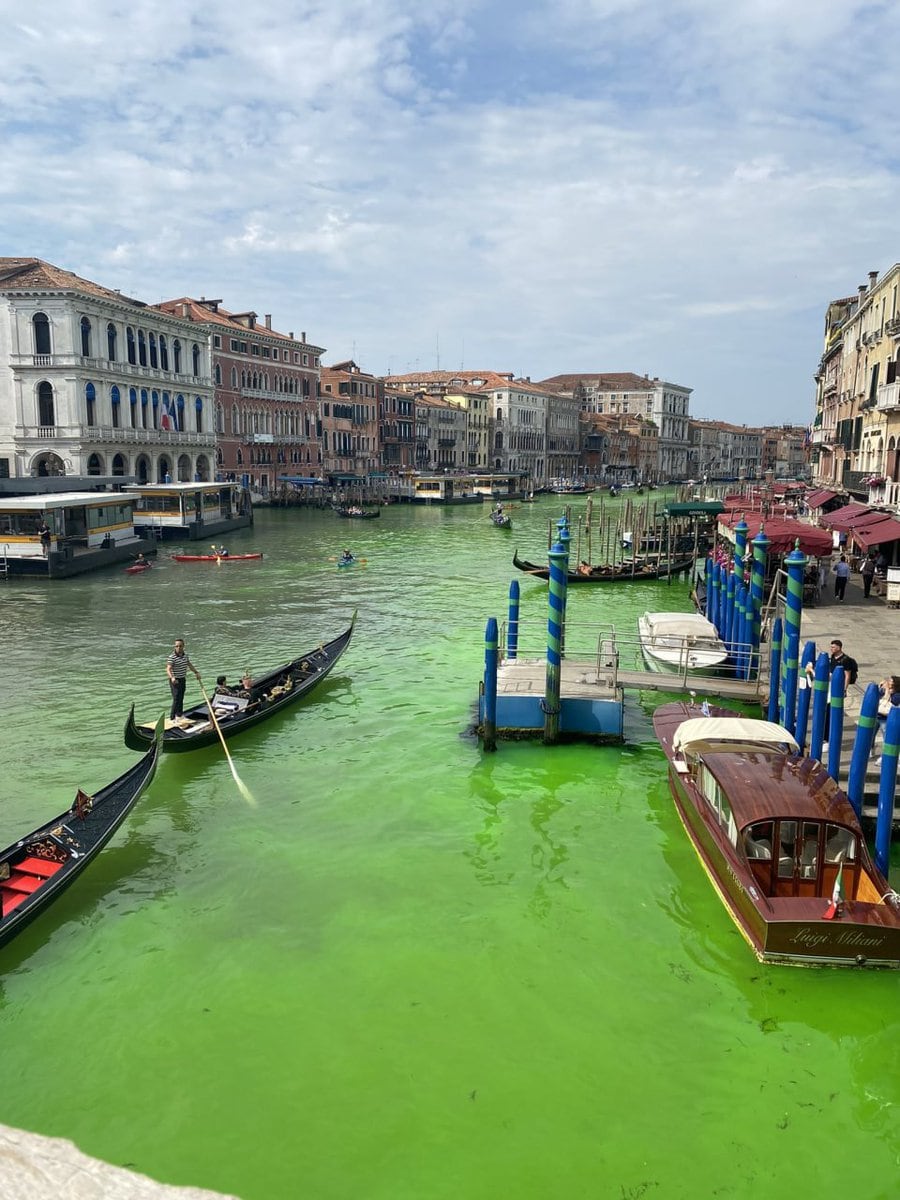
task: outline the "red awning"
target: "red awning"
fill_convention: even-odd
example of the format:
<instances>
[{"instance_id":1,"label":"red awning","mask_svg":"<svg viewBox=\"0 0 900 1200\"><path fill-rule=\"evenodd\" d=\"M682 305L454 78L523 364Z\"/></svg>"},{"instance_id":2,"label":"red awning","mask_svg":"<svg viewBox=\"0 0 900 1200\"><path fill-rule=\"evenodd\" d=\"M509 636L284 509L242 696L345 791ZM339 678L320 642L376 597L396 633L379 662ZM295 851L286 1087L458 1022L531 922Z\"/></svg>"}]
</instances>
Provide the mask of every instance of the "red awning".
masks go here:
<instances>
[{"instance_id":1,"label":"red awning","mask_svg":"<svg viewBox=\"0 0 900 1200\"><path fill-rule=\"evenodd\" d=\"M821 524L832 528L845 529L854 518L861 514L870 514L874 511L866 505L852 501L847 504L827 514L822 514L819 519Z\"/></svg>"},{"instance_id":2,"label":"red awning","mask_svg":"<svg viewBox=\"0 0 900 1200\"><path fill-rule=\"evenodd\" d=\"M810 508L817 508L822 506L835 498L838 493L827 489L819 489L808 494L806 498L806 505Z\"/></svg>"},{"instance_id":3,"label":"red awning","mask_svg":"<svg viewBox=\"0 0 900 1200\"><path fill-rule=\"evenodd\" d=\"M853 540L864 550L869 550L874 546L888 543L900 539L900 522L889 516L886 520L880 521L873 525L866 525L853 528L852 533Z\"/></svg>"},{"instance_id":4,"label":"red awning","mask_svg":"<svg viewBox=\"0 0 900 1200\"><path fill-rule=\"evenodd\" d=\"M761 524L770 542L769 554L784 554L793 549L798 540L800 548L805 554L817 557L831 554L833 543L832 534L828 531L791 518L779 517L765 518L757 523L748 517L747 523L750 527L748 534L748 545L758 533ZM740 520L740 516L721 514L718 522L733 530L735 524Z\"/></svg>"},{"instance_id":5,"label":"red awning","mask_svg":"<svg viewBox=\"0 0 900 1200\"><path fill-rule=\"evenodd\" d=\"M890 519L890 514L870 509L854 515L847 519L843 527L846 530L853 531L858 528L866 528L883 522Z\"/></svg>"}]
</instances>

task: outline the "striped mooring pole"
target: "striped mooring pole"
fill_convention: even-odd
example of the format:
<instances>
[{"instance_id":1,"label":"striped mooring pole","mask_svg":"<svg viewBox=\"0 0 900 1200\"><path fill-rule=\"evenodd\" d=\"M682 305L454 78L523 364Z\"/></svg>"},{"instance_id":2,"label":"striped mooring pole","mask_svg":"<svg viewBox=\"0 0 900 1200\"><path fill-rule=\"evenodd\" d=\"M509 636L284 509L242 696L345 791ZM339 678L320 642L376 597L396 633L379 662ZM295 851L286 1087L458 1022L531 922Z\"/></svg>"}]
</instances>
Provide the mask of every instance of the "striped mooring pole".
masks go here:
<instances>
[{"instance_id":1,"label":"striped mooring pole","mask_svg":"<svg viewBox=\"0 0 900 1200\"><path fill-rule=\"evenodd\" d=\"M485 635L485 662L483 688L482 740L485 751L496 751L496 723L498 644L498 626L496 618L492 617L487 620Z\"/></svg>"},{"instance_id":2,"label":"striped mooring pole","mask_svg":"<svg viewBox=\"0 0 900 1200\"><path fill-rule=\"evenodd\" d=\"M558 740L560 724L560 707L562 640L566 609L568 556L562 541L557 541L548 553L549 566L548 622L545 694L542 703L544 715L544 744L551 745Z\"/></svg>"}]
</instances>

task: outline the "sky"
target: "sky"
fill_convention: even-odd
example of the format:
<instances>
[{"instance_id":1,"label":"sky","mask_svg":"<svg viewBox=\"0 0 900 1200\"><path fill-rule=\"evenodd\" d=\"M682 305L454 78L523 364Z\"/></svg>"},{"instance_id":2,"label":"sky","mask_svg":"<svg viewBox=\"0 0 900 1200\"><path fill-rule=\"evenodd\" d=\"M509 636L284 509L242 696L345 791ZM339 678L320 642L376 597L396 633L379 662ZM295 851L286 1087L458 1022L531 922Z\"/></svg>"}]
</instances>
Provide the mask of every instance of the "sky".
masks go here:
<instances>
[{"instance_id":1,"label":"sky","mask_svg":"<svg viewBox=\"0 0 900 1200\"><path fill-rule=\"evenodd\" d=\"M35 256L149 303L184 295L221 299L226 310L271 313L273 326L325 348L324 364L350 359L379 376L438 369L509 371L536 381L560 373L634 371L692 388L691 415L751 424L810 421L827 304L898 261L897 47L900 17L895 0L514 0L272 0L267 6L190 0L46 0L37 8L0 1L0 256Z\"/></svg>"}]
</instances>

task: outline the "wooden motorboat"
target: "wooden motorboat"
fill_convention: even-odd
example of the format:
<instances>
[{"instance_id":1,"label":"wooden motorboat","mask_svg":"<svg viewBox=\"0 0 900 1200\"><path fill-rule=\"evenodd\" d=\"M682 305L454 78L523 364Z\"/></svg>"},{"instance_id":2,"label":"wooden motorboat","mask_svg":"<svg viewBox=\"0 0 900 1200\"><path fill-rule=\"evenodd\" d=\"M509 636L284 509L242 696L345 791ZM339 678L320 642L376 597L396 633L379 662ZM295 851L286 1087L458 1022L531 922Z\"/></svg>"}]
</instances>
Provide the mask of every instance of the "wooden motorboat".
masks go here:
<instances>
[{"instance_id":1,"label":"wooden motorboat","mask_svg":"<svg viewBox=\"0 0 900 1200\"><path fill-rule=\"evenodd\" d=\"M177 562L203 562L226 563L240 561L259 560L263 558L263 552L254 553L218 555L214 554L193 555L187 554L174 554L170 557Z\"/></svg>"},{"instance_id":2,"label":"wooden motorboat","mask_svg":"<svg viewBox=\"0 0 900 1200\"><path fill-rule=\"evenodd\" d=\"M568 571L568 584L593 584L649 581L679 574L689 569L693 560L691 557L659 562L654 559L628 559L618 563L599 566L586 566L582 569ZM520 559L516 550L512 564L518 569L537 578L549 580L549 568Z\"/></svg>"},{"instance_id":3,"label":"wooden motorboat","mask_svg":"<svg viewBox=\"0 0 900 1200\"><path fill-rule=\"evenodd\" d=\"M354 613L350 626L334 640L319 645L253 681L252 687L235 695L214 695L210 697L221 734L226 739L257 725L308 696L332 670L350 642L356 618ZM206 701L185 711L183 718L166 719L161 746L165 752L187 751L218 743L219 735L211 719ZM125 725L124 738L127 745L135 749L145 748L154 736L153 724L136 724L133 703Z\"/></svg>"},{"instance_id":4,"label":"wooden motorboat","mask_svg":"<svg viewBox=\"0 0 900 1200\"><path fill-rule=\"evenodd\" d=\"M737 926L761 961L788 964L900 968L900 898L871 860L857 816L848 799L818 761L801 755L789 731L766 721L748 719L726 709L677 702L660 706L653 715L654 730L669 761L669 785L681 820L708 875Z\"/></svg>"},{"instance_id":5,"label":"wooden motorboat","mask_svg":"<svg viewBox=\"0 0 900 1200\"><path fill-rule=\"evenodd\" d=\"M694 674L711 674L727 663L728 651L723 641L719 638L714 625L698 612L644 612L638 620L638 626L642 655L648 668L655 671Z\"/></svg>"},{"instance_id":6,"label":"wooden motorboat","mask_svg":"<svg viewBox=\"0 0 900 1200\"><path fill-rule=\"evenodd\" d=\"M142 758L126 772L91 796L79 789L71 808L26 835L0 852L0 944L7 942L56 899L85 869L116 832L151 781L155 772L161 743L163 718L159 719L156 729L150 729L149 747Z\"/></svg>"}]
</instances>

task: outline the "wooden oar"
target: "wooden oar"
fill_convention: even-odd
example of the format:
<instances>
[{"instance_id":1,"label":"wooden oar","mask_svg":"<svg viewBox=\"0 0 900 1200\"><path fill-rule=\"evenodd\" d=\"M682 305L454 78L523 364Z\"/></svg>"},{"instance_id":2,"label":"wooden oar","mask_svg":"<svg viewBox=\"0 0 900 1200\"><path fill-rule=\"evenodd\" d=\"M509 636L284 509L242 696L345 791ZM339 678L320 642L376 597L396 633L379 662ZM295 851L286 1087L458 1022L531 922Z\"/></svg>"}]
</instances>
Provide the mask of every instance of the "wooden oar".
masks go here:
<instances>
[{"instance_id":1,"label":"wooden oar","mask_svg":"<svg viewBox=\"0 0 900 1200\"><path fill-rule=\"evenodd\" d=\"M215 714L213 705L202 684L198 678L200 689L206 703L211 720L218 735L236 785L244 798L251 807L257 807L257 803L252 794L240 778L229 751L220 726Z\"/></svg>"}]
</instances>

